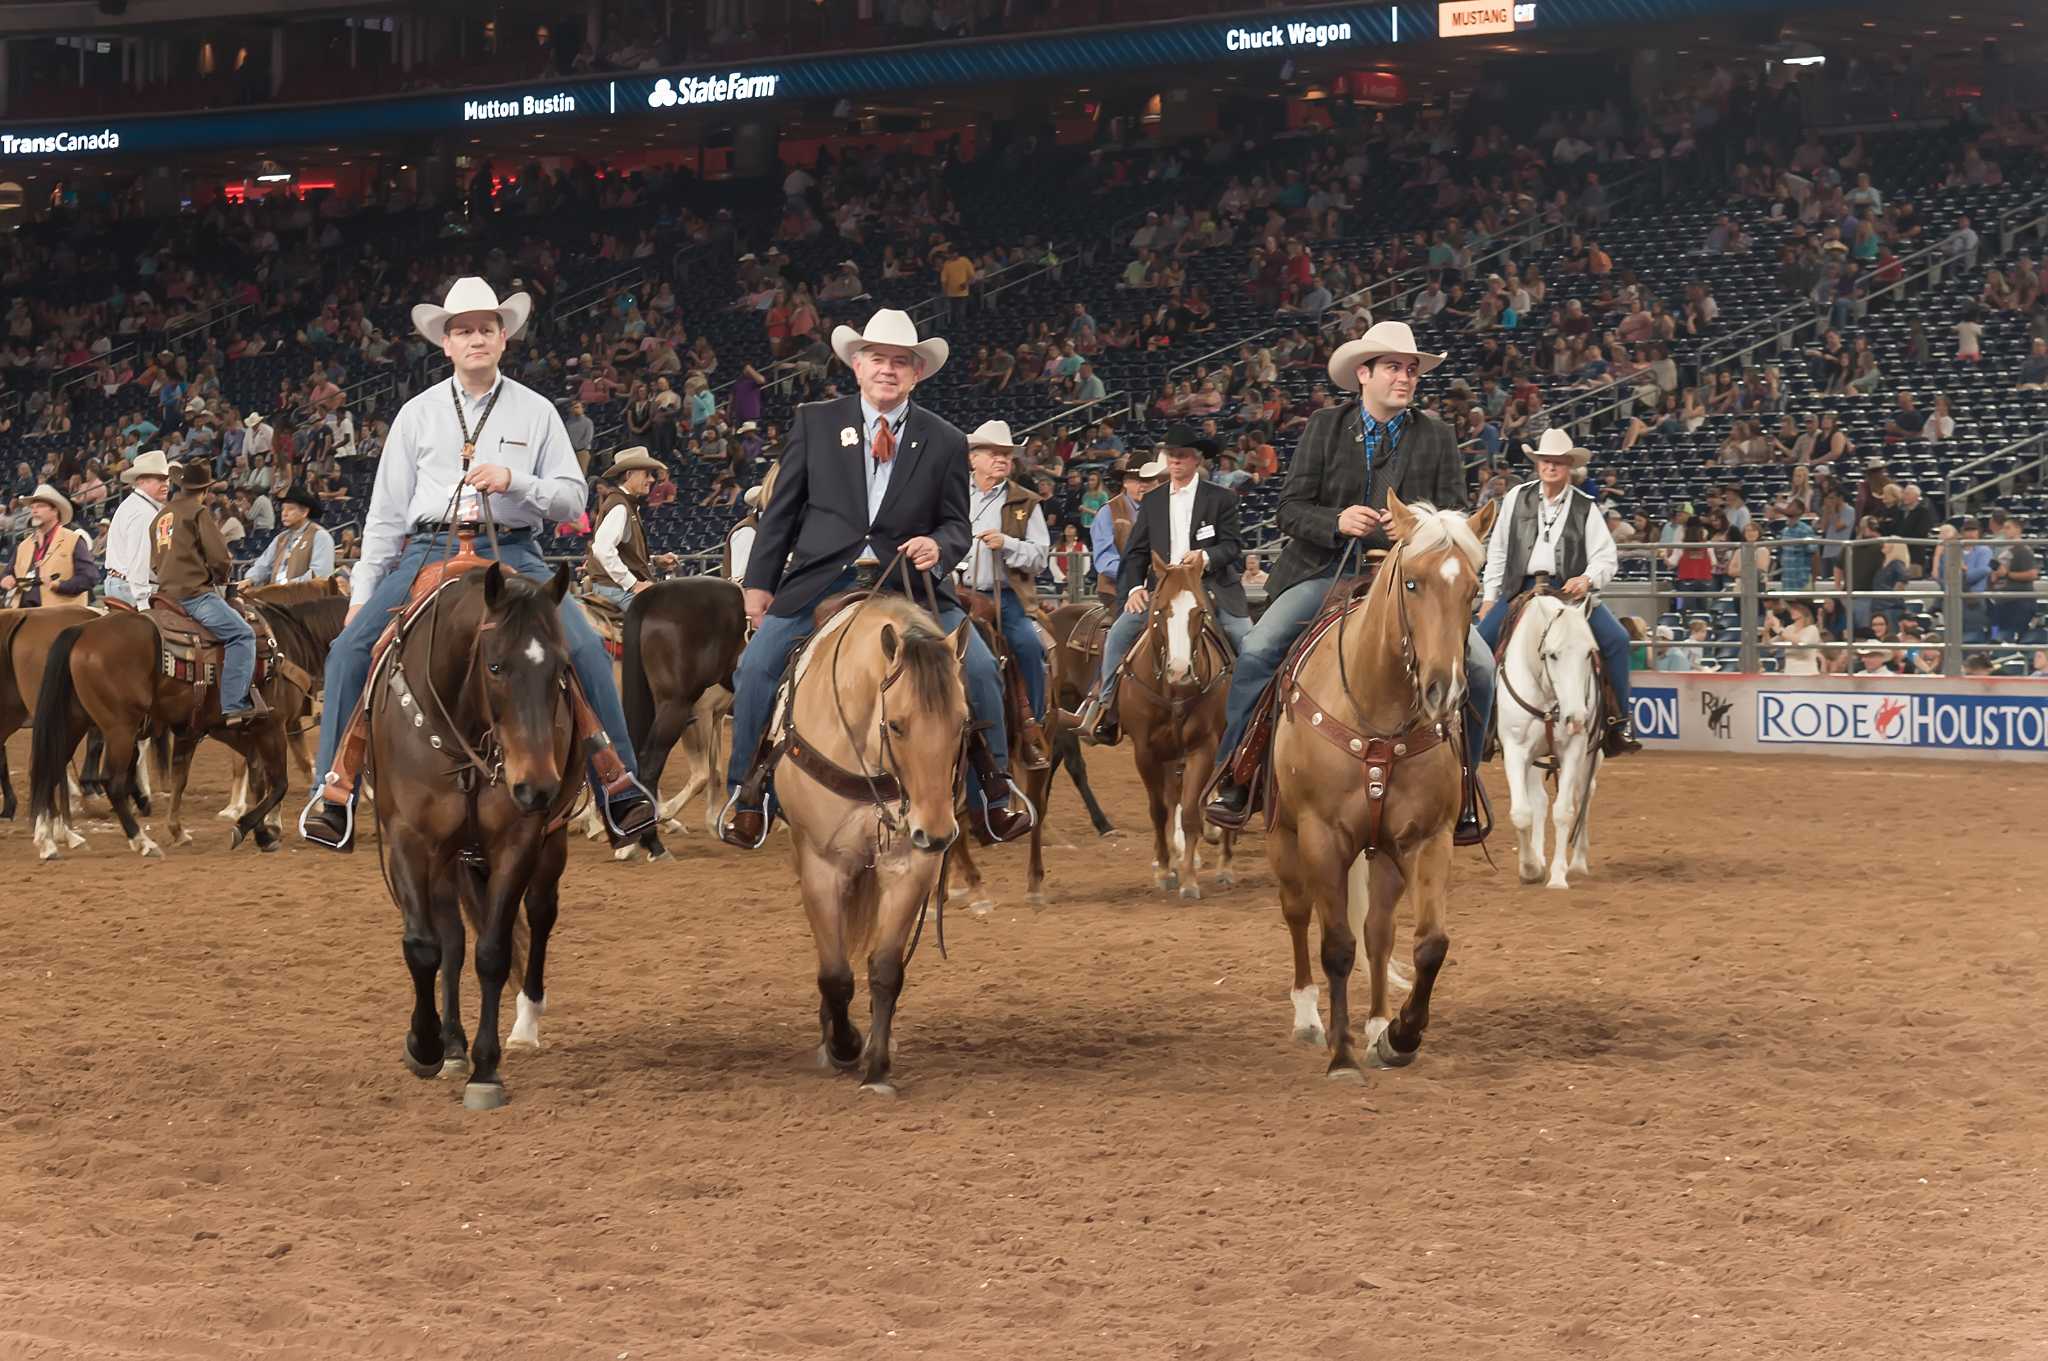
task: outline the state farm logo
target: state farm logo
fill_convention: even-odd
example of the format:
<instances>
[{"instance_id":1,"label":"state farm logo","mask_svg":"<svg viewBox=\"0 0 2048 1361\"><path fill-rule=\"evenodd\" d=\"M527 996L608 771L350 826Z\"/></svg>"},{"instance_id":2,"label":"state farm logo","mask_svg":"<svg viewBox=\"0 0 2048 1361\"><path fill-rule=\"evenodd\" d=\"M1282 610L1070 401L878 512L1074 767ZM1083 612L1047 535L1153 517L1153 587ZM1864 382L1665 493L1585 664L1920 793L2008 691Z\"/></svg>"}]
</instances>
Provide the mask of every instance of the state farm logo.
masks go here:
<instances>
[{"instance_id":1,"label":"state farm logo","mask_svg":"<svg viewBox=\"0 0 2048 1361\"><path fill-rule=\"evenodd\" d=\"M655 108L667 108L675 106L678 102L676 93L670 80L666 78L658 79L648 98L649 106Z\"/></svg>"}]
</instances>

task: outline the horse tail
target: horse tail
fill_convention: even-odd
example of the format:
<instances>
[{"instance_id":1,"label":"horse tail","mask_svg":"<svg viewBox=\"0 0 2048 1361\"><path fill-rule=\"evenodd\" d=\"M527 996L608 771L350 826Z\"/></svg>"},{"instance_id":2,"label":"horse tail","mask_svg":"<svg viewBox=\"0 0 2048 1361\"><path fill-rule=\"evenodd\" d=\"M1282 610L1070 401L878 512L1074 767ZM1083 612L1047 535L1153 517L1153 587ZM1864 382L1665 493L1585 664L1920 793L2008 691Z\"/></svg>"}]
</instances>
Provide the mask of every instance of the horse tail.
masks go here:
<instances>
[{"instance_id":1,"label":"horse tail","mask_svg":"<svg viewBox=\"0 0 2048 1361\"><path fill-rule=\"evenodd\" d=\"M653 728L655 706L644 663L642 648L642 634L649 602L637 600L629 603L622 627L621 665L623 710L627 721L627 737L637 755Z\"/></svg>"},{"instance_id":2,"label":"horse tail","mask_svg":"<svg viewBox=\"0 0 2048 1361\"><path fill-rule=\"evenodd\" d=\"M457 876L458 895L463 917L472 936L481 941L486 928L482 903L487 876L483 870L458 863ZM515 903L512 908L514 920L511 936L509 969L507 986L516 991L522 988L530 944L530 928L520 904Z\"/></svg>"},{"instance_id":3,"label":"horse tail","mask_svg":"<svg viewBox=\"0 0 2048 1361\"><path fill-rule=\"evenodd\" d=\"M31 746L31 815L40 828L45 819L69 822L68 766L75 742L71 729L70 713L75 697L70 663L83 626L67 628L57 636L46 657L44 674L37 698Z\"/></svg>"}]
</instances>

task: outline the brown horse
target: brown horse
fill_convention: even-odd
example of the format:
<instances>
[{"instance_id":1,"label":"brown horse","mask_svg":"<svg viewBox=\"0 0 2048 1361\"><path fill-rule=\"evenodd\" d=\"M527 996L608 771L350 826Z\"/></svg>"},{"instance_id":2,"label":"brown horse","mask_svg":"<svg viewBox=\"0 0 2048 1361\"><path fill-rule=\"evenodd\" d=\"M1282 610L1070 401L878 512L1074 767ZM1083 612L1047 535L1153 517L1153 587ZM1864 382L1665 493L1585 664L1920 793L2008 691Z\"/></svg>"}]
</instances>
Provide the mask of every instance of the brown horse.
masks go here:
<instances>
[{"instance_id":1,"label":"brown horse","mask_svg":"<svg viewBox=\"0 0 2048 1361\"><path fill-rule=\"evenodd\" d=\"M706 788L724 789L717 765L720 722L730 703L734 668L746 641L746 622L741 589L723 578L702 576L661 581L633 597L624 615L621 683L623 706L643 783L659 797L660 783L674 747L687 733L696 736L696 765L683 789L662 803L662 819L678 819L689 799Z\"/></svg>"},{"instance_id":2,"label":"brown horse","mask_svg":"<svg viewBox=\"0 0 2048 1361\"><path fill-rule=\"evenodd\" d=\"M0 610L0 820L10 820L16 815L17 801L7 761L5 745L11 735L29 722L42 682L45 659L60 633L98 617L92 610L82 607L57 607Z\"/></svg>"},{"instance_id":3,"label":"brown horse","mask_svg":"<svg viewBox=\"0 0 2048 1361\"><path fill-rule=\"evenodd\" d=\"M1162 889L1178 887L1182 899L1201 898L1199 846L1203 836L1202 792L1209 780L1225 722L1231 653L1213 621L1199 558L1170 567L1155 553L1152 569L1159 582L1149 598L1147 625L1129 653L1119 681L1118 704L1123 728L1131 740L1137 767L1147 791L1154 834L1155 883ZM1220 838L1221 863L1214 880L1220 888L1233 885L1234 833L1225 831Z\"/></svg>"},{"instance_id":4,"label":"brown horse","mask_svg":"<svg viewBox=\"0 0 2048 1361\"><path fill-rule=\"evenodd\" d=\"M346 579L336 576L291 583L277 583L242 589L239 597L257 605L294 606L327 599L347 598L348 590ZM317 693L302 696L293 712L281 712L292 773L304 782L311 781L312 754L307 747L307 732L317 732L317 720L312 712ZM231 759L229 786L233 792L230 802L215 817L235 823L247 811L250 795L246 764L237 756ZM322 664L311 667L314 682L325 680Z\"/></svg>"},{"instance_id":5,"label":"brown horse","mask_svg":"<svg viewBox=\"0 0 2048 1361\"><path fill-rule=\"evenodd\" d=\"M570 578L565 565L545 587L491 564L458 575L421 607L385 651L369 683L370 760L385 882L403 917L403 948L416 996L403 1054L408 1069L422 1078L467 1076L464 1107L485 1111L505 1104L499 1023L503 987L525 958L510 1044L539 1048L547 942L558 915L560 879L566 862L568 813L584 782L569 693L570 663L558 611ZM475 965L481 996L478 1034L472 1047L460 1022L459 983L465 947L465 918L477 937ZM530 935L517 930L522 899Z\"/></svg>"},{"instance_id":6,"label":"brown horse","mask_svg":"<svg viewBox=\"0 0 2048 1361\"><path fill-rule=\"evenodd\" d=\"M1306 940L1311 914L1320 921L1322 963L1330 987L1329 1076L1362 1080L1349 1028L1348 982L1360 933L1365 939L1372 993L1364 1045L1375 1064L1397 1067L1412 1062L1426 1027L1432 988L1449 946L1443 922L1460 788L1459 740L1466 642L1493 505L1472 516L1404 503L1390 491L1386 507L1396 543L1364 596L1310 643L1291 677L1286 671L1273 749L1272 829L1267 848L1294 948L1294 1035L1306 1043L1324 1043ZM1389 1020L1388 980L1396 905L1404 890L1415 906L1414 985L1397 1019Z\"/></svg>"},{"instance_id":7,"label":"brown horse","mask_svg":"<svg viewBox=\"0 0 2048 1361\"><path fill-rule=\"evenodd\" d=\"M31 755L31 806L39 855L44 861L59 857L59 831L69 823L67 775L73 752L88 726L98 728L104 738L109 800L132 849L149 858L163 853L133 812L135 756L142 734L205 730L242 754L264 778L257 803L237 824L232 846L254 832L260 850L278 850L279 838L267 825L267 817L286 792L282 729L273 712L244 727L220 726L212 689L163 674L158 628L147 615L118 610L63 631L50 648L38 697ZM280 672L272 668L268 685L280 683Z\"/></svg>"},{"instance_id":8,"label":"brown horse","mask_svg":"<svg viewBox=\"0 0 2048 1361\"><path fill-rule=\"evenodd\" d=\"M960 836L955 804L969 717L963 667L973 625L965 620L950 636L942 632L929 614L899 596L877 595L839 612L814 634L797 658L790 695L776 723L784 753L775 773L774 792L791 829L796 867L818 955L822 1061L842 1070L859 1070L863 1091L891 1096L891 1033L913 934L938 887L945 854ZM855 991L851 959L865 953L872 1024L864 1042L848 1011Z\"/></svg>"}]
</instances>

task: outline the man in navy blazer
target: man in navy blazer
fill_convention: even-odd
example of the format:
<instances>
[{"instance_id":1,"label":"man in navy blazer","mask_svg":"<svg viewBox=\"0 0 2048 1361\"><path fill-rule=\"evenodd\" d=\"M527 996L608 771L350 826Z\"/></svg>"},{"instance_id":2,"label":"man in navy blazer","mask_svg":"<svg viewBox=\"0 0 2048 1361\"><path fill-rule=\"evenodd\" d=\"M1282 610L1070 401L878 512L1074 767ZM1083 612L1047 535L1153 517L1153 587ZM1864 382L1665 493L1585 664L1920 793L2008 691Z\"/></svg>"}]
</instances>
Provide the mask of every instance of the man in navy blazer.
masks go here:
<instances>
[{"instance_id":1,"label":"man in navy blazer","mask_svg":"<svg viewBox=\"0 0 2048 1361\"><path fill-rule=\"evenodd\" d=\"M826 596L862 585L900 591L900 575L874 576L902 553L938 599L938 623L950 631L964 618L948 578L972 543L966 437L956 426L910 401L912 389L944 364L949 348L943 339L918 340L914 324L904 312L883 308L860 333L841 325L832 336L834 350L856 373L859 395L803 405L794 417L771 497L761 513L743 584L746 612L756 631L736 667L733 744L727 779L732 796L720 836L731 844L753 849L766 837L766 769L761 748L789 656L813 632L813 610ZM968 699L976 721L989 725L984 751L977 749L976 830L985 840L1004 841L1029 830L1034 816L1024 799L1010 800L1000 678L993 655L975 632L966 657Z\"/></svg>"}]
</instances>

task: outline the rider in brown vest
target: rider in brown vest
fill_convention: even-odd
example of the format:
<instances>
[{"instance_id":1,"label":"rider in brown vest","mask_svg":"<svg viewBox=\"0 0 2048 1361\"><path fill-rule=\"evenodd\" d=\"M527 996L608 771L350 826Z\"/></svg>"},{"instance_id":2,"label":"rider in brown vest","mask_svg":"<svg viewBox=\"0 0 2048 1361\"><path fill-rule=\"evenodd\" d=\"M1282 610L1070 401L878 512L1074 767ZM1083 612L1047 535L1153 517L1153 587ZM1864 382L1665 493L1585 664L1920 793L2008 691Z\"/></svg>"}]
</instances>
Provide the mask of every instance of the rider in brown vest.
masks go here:
<instances>
[{"instance_id":1,"label":"rider in brown vest","mask_svg":"<svg viewBox=\"0 0 2048 1361\"><path fill-rule=\"evenodd\" d=\"M250 625L220 594L220 587L232 579L232 559L205 497L213 478L204 459L182 465L173 485L175 495L151 525L152 571L158 594L172 599L224 646L219 688L222 720L232 725L247 722L269 711L251 688L255 661L255 637Z\"/></svg>"},{"instance_id":2,"label":"rider in brown vest","mask_svg":"<svg viewBox=\"0 0 2048 1361\"><path fill-rule=\"evenodd\" d=\"M1164 473L1163 461L1146 463L1147 452L1133 450L1116 465L1121 487L1121 492L1099 508L1091 525L1091 548L1099 595L1105 604L1115 607L1118 597L1117 582L1122 550L1136 522L1139 504Z\"/></svg>"},{"instance_id":3,"label":"rider in brown vest","mask_svg":"<svg viewBox=\"0 0 2048 1361\"><path fill-rule=\"evenodd\" d=\"M329 578L335 573L335 550L332 536L318 523L323 509L320 502L303 484L294 482L281 499L279 512L283 527L245 574L244 581L247 586L294 583Z\"/></svg>"},{"instance_id":4,"label":"rider in brown vest","mask_svg":"<svg viewBox=\"0 0 2048 1361\"><path fill-rule=\"evenodd\" d=\"M747 489L742 498L749 511L728 530L725 540L721 575L736 584L743 583L762 512L772 494L780 463L771 464L760 483Z\"/></svg>"},{"instance_id":5,"label":"rider in brown vest","mask_svg":"<svg viewBox=\"0 0 2048 1361\"><path fill-rule=\"evenodd\" d=\"M590 581L592 593L624 610L632 596L652 585L654 565L673 566L673 554L651 559L640 509L658 474L666 475L666 466L652 457L643 445L621 450L603 477L614 488L602 498L584 569Z\"/></svg>"},{"instance_id":6,"label":"rider in brown vest","mask_svg":"<svg viewBox=\"0 0 2048 1361\"><path fill-rule=\"evenodd\" d=\"M100 580L100 569L93 557L90 540L83 532L68 527L73 511L68 499L48 484L39 484L31 496L31 531L17 546L13 572L0 576L0 593L20 589L19 606L28 607L82 606L89 603L91 588Z\"/></svg>"}]
</instances>

